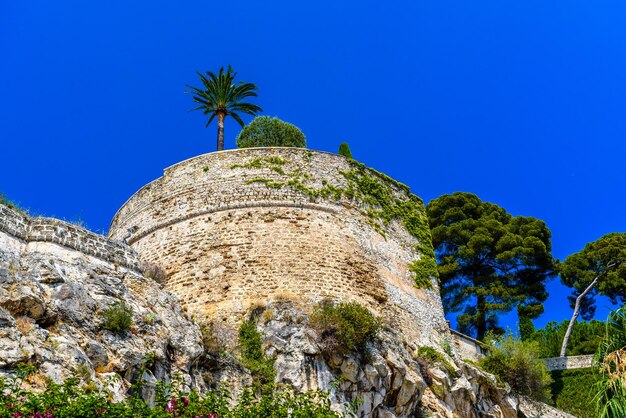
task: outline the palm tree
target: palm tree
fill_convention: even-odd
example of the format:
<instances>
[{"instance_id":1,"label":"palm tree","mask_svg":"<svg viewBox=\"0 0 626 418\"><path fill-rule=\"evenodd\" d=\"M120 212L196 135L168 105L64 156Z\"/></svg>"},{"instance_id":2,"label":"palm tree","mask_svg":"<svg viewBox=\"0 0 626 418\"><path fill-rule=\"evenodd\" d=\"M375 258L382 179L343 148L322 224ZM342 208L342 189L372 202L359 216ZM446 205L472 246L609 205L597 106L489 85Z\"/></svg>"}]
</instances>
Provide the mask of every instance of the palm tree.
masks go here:
<instances>
[{"instance_id":1,"label":"palm tree","mask_svg":"<svg viewBox=\"0 0 626 418\"><path fill-rule=\"evenodd\" d=\"M229 65L226 72L222 66L217 75L209 71L206 72L206 76L198 72L204 88L199 88L187 85L192 90L187 92L193 94L193 101L201 105L191 110L202 110L205 115L210 115L206 125L207 128L212 121L217 115L218 123L217 150L220 151L224 149L224 121L226 116L230 116L234 119L243 127L244 123L238 112L242 112L248 114L253 115L262 110L259 106L249 103L241 101L248 97L257 97L256 91L257 86L251 83L245 83L240 81L233 82L237 74Z\"/></svg>"}]
</instances>

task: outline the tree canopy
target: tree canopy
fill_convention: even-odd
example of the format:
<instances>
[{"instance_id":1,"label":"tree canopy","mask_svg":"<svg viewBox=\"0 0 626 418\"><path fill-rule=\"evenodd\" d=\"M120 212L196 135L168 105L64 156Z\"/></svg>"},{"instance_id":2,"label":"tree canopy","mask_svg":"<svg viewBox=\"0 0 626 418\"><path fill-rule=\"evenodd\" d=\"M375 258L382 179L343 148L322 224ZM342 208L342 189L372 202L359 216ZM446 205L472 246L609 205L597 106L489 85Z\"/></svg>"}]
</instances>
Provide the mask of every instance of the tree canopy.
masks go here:
<instances>
[{"instance_id":1,"label":"tree canopy","mask_svg":"<svg viewBox=\"0 0 626 418\"><path fill-rule=\"evenodd\" d=\"M245 126L236 138L238 148L261 147L295 147L306 148L306 139L301 130L294 125L283 121L276 117L262 116L257 116L250 124Z\"/></svg>"},{"instance_id":2,"label":"tree canopy","mask_svg":"<svg viewBox=\"0 0 626 418\"><path fill-rule=\"evenodd\" d=\"M561 356L565 356L568 343L572 328L580 314L585 319L590 319L595 313L595 296L601 294L609 297L614 304L619 303L623 304L626 300L626 249L626 233L610 233L593 242L589 243L579 252L568 256L561 266L561 280L564 285L573 288L572 295L568 297L570 304L574 310L567 330L563 339L561 351Z\"/></svg>"},{"instance_id":3,"label":"tree canopy","mask_svg":"<svg viewBox=\"0 0 626 418\"><path fill-rule=\"evenodd\" d=\"M262 110L259 106L251 103L245 102L244 99L257 96L257 86L251 83L247 83L239 81L235 83L236 72L229 66L226 72L222 66L217 74L207 71L205 75L198 73L203 86L199 88L191 86L187 86L192 90L188 92L193 94L193 100L201 105L191 110L202 110L204 114L209 116L206 126L208 127L216 116L218 120L217 149L219 151L224 149L224 121L227 116L231 117L244 128L244 123L239 113L244 113L253 115Z\"/></svg>"},{"instance_id":4,"label":"tree canopy","mask_svg":"<svg viewBox=\"0 0 626 418\"><path fill-rule=\"evenodd\" d=\"M572 288L572 295L568 297L571 307L574 307L575 299L598 277L597 283L584 297L581 302L580 314L585 321L593 318L595 311L595 296L601 294L609 297L614 304L626 302L626 251L626 233L610 233L593 242L589 243L579 252L568 256L561 265L560 277L563 284Z\"/></svg>"},{"instance_id":5,"label":"tree canopy","mask_svg":"<svg viewBox=\"0 0 626 418\"><path fill-rule=\"evenodd\" d=\"M551 254L551 233L543 221L531 217L513 216L497 205L482 201L474 194L458 192L442 196L430 202L426 208L437 258L443 304L447 312L462 312L457 318L460 331L483 339L488 330L500 334L503 330L498 325L498 314L517 308L519 313L533 319L543 313L543 302L548 298L544 282L554 274L554 260Z\"/></svg>"},{"instance_id":6,"label":"tree canopy","mask_svg":"<svg viewBox=\"0 0 626 418\"><path fill-rule=\"evenodd\" d=\"M589 321L579 321L575 323L571 333L570 340L567 350L567 355L570 356L593 354L596 352L601 341L605 334L605 325L603 321L593 320ZM555 321L548 322L543 328L536 330L529 335L527 333L527 340L538 341L540 348L540 358L559 357L563 339L569 324L569 320L564 320L559 322Z\"/></svg>"}]
</instances>

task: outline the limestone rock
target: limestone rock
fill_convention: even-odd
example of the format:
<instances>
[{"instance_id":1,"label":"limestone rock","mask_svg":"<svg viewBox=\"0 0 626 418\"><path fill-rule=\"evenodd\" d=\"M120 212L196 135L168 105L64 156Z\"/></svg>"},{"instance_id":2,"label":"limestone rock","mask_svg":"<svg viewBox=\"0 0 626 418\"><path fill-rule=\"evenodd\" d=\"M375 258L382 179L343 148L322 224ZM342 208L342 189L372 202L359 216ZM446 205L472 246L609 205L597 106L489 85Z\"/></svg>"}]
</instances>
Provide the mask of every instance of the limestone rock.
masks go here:
<instances>
[{"instance_id":1,"label":"limestone rock","mask_svg":"<svg viewBox=\"0 0 626 418\"><path fill-rule=\"evenodd\" d=\"M137 254L128 247L64 222L45 218L27 218L0 205L0 376L15 376L18 363L25 362L34 366L47 377L58 383L72 376L110 391L113 400L122 401L133 381L140 378L147 382L142 394L150 402L154 397L154 388L158 380L170 381L176 373L182 386L202 391L226 384L235 395L252 383L251 375L232 354L215 354L204 352L200 328L183 310L177 298L165 291L153 280L142 275ZM234 311L252 313L261 334L266 355L275 359L276 381L302 391L320 389L329 391L334 408L345 410L347 404L358 402L357 417L387 418L424 416L471 418L476 416L510 418L523 414L528 418L544 416L569 417L541 404L512 395L508 387L498 387L495 378L455 358L448 359L453 367L452 372L440 364L420 364L411 356L419 344L438 345L433 336L447 334L447 329L440 327L444 315L437 318L420 304L429 298L421 289L415 298L406 298L397 286L387 283L382 296L369 300L371 307L404 315L411 310L424 314L403 316L404 325L409 317L416 338L408 340L398 324L385 327L363 353L325 352L318 340L320 336L307 325L308 308L285 298L270 301L261 308L250 309L251 295L244 295L232 302ZM132 309L132 325L127 331L115 332L104 329L102 313L121 300ZM238 249L213 243L223 251L216 262L242 263ZM236 330L229 329L221 339L226 348L236 346ZM297 208L286 218L297 223L306 218ZM267 222L282 222L274 211L266 217ZM180 250L188 255L203 248L185 248ZM347 281L338 277L331 278L343 287ZM190 274L186 279L206 287ZM243 318L223 318L226 324ZM216 317L225 312L213 307ZM221 266L216 265L209 271L220 272ZM305 285L313 283L307 272ZM228 283L218 287L226 293ZM203 234L209 240L214 239L211 234ZM247 290L255 286L246 282ZM352 261L351 269L360 263Z\"/></svg>"},{"instance_id":2,"label":"limestone rock","mask_svg":"<svg viewBox=\"0 0 626 418\"><path fill-rule=\"evenodd\" d=\"M128 379L149 357L154 359L154 370L160 370L160 378L165 378L176 372L182 373L183 380L192 385L201 384L202 380L193 369L203 352L199 327L184 316L176 297L162 290L153 280L144 277L137 271L48 242L26 244L3 233L0 227L0 375L9 376L15 373L17 363L29 362L54 381L60 382L75 374L85 381L93 380L102 387L113 374L123 381L115 387L114 397L122 399L130 383ZM102 313L119 300L133 308L132 327L124 333L116 334L102 328Z\"/></svg>"}]
</instances>

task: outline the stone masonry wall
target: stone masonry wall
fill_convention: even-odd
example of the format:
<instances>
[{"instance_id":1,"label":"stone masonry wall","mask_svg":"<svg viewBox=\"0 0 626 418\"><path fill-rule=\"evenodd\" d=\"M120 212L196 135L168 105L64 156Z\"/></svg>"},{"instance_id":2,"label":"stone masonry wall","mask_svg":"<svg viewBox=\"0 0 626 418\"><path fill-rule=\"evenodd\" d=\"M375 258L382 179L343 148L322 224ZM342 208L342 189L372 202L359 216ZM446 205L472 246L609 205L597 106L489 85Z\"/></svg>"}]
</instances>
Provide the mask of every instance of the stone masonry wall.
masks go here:
<instances>
[{"instance_id":1,"label":"stone masonry wall","mask_svg":"<svg viewBox=\"0 0 626 418\"><path fill-rule=\"evenodd\" d=\"M466 359L477 362L484 358L486 352L484 348L485 344L477 340L452 329L451 330L452 340L455 346L457 352L458 352L462 359Z\"/></svg>"},{"instance_id":2,"label":"stone masonry wall","mask_svg":"<svg viewBox=\"0 0 626 418\"><path fill-rule=\"evenodd\" d=\"M73 224L53 218L37 217L30 217L0 204L0 231L18 239L25 243L44 242L53 243L108 262L126 267L136 271L140 271L140 263L137 254L128 246L92 232Z\"/></svg>"},{"instance_id":3,"label":"stone masonry wall","mask_svg":"<svg viewBox=\"0 0 626 418\"><path fill-rule=\"evenodd\" d=\"M362 303L395 327L402 330L407 339L416 343L436 345L449 336L436 281L432 280L432 289L417 289L408 265L421 256L416 250L418 242L399 221L378 225L367 214L367 205L346 193L336 193L351 188L345 174L353 170L353 163L341 156L295 148L265 148L226 151L202 155L167 168L162 177L143 187L124 204L111 222L110 237L120 239L133 230L128 242L140 255L143 261L160 265L168 274L167 286L199 320L239 322L250 308L270 300L286 298L312 302L325 298ZM407 188L380 174L372 174L391 185L398 199L408 199Z\"/></svg>"},{"instance_id":4,"label":"stone masonry wall","mask_svg":"<svg viewBox=\"0 0 626 418\"><path fill-rule=\"evenodd\" d=\"M594 355L580 355L576 356L571 356L550 358L542 359L546 363L546 367L551 371L556 370L563 370L583 368L588 368L593 366L593 361Z\"/></svg>"}]
</instances>

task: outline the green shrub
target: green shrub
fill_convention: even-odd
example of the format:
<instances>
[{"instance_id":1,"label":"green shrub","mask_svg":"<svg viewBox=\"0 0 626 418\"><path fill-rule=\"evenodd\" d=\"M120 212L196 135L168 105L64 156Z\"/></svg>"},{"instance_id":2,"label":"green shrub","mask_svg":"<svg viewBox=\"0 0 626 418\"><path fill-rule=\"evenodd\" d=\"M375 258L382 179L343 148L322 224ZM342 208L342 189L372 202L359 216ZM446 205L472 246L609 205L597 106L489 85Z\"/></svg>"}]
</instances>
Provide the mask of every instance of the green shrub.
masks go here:
<instances>
[{"instance_id":1,"label":"green shrub","mask_svg":"<svg viewBox=\"0 0 626 418\"><path fill-rule=\"evenodd\" d=\"M339 147L338 154L350 159L353 159L349 145L347 143L343 142L344 143L341 143Z\"/></svg>"},{"instance_id":2,"label":"green shrub","mask_svg":"<svg viewBox=\"0 0 626 418\"><path fill-rule=\"evenodd\" d=\"M158 382L155 388L154 405L149 405L141 396L142 382L138 381L131 388L129 397L121 402L114 403L108 394L94 386L90 388L79 386L79 378L70 378L60 385L50 381L43 392L29 392L21 389L24 378L8 380L0 376L0 417L54 417L81 418L85 417L120 418L150 417L155 418L189 417L244 418L292 418L301 417L324 418L341 418L347 415L332 410L328 392L316 391L297 393L290 389L284 388L264 392L248 388L235 400L226 389L202 393L182 390L180 383L174 378L172 383Z\"/></svg>"},{"instance_id":3,"label":"green shrub","mask_svg":"<svg viewBox=\"0 0 626 418\"><path fill-rule=\"evenodd\" d=\"M241 348L242 354L243 365L251 371L259 379L261 383L272 383L275 377L274 358L268 358L262 348L262 335L257 331L256 326L253 320L247 320L242 323L239 329L239 343Z\"/></svg>"},{"instance_id":4,"label":"green shrub","mask_svg":"<svg viewBox=\"0 0 626 418\"><path fill-rule=\"evenodd\" d=\"M356 302L332 304L328 300L316 306L314 311L309 320L309 325L320 332L322 347L327 352L337 352L341 354L352 352L365 353L366 344L374 339L381 326L381 322L366 308Z\"/></svg>"},{"instance_id":5,"label":"green shrub","mask_svg":"<svg viewBox=\"0 0 626 418\"><path fill-rule=\"evenodd\" d=\"M132 324L132 317L133 311L131 307L120 301L116 303L108 309L102 313L103 321L102 328L113 332L120 333L120 334L126 332Z\"/></svg>"},{"instance_id":6,"label":"green shrub","mask_svg":"<svg viewBox=\"0 0 626 418\"><path fill-rule=\"evenodd\" d=\"M551 374L553 382L551 387L554 405L559 409L574 415L580 418L596 418L593 399L595 395L595 386L600 378L599 374L592 368L579 369L552 371Z\"/></svg>"},{"instance_id":7,"label":"green shrub","mask_svg":"<svg viewBox=\"0 0 626 418\"><path fill-rule=\"evenodd\" d=\"M431 366L438 363L442 365L446 370L450 374L454 374L455 370L451 363L445 358L445 356L433 348L428 346L420 346L415 354L418 360L419 359L425 360Z\"/></svg>"},{"instance_id":8,"label":"green shrub","mask_svg":"<svg viewBox=\"0 0 626 418\"><path fill-rule=\"evenodd\" d=\"M552 380L548 371L543 361L538 358L539 346L535 341L526 342L508 336L492 337L489 354L478 363L486 371L494 374L501 381L508 383L514 392L532 397L537 400L545 402L551 398L550 387Z\"/></svg>"},{"instance_id":9,"label":"green shrub","mask_svg":"<svg viewBox=\"0 0 626 418\"><path fill-rule=\"evenodd\" d=\"M250 124L245 126L239 134L236 140L238 148L261 147L295 147L306 148L306 140L304 134L296 126L281 120L276 117L272 118L268 116L258 116Z\"/></svg>"}]
</instances>

